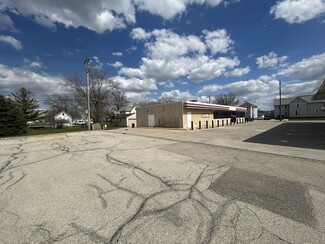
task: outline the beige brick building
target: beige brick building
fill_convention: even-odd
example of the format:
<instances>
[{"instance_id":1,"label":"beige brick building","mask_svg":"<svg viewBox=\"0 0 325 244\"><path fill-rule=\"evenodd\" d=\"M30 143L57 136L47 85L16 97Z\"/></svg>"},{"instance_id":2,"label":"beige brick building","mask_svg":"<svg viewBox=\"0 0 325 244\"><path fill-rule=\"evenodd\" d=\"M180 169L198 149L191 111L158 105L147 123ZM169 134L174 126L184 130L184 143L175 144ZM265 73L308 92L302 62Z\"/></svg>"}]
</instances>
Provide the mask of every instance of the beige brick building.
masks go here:
<instances>
[{"instance_id":1,"label":"beige brick building","mask_svg":"<svg viewBox=\"0 0 325 244\"><path fill-rule=\"evenodd\" d=\"M231 119L237 123L244 123L245 112L248 110L242 107L238 107L223 105L204 103L193 101L187 101L183 102L178 102L166 104L161 104L136 108L137 127L163 127L170 128L199 129L217 127L229 125L231 124Z\"/></svg>"}]
</instances>

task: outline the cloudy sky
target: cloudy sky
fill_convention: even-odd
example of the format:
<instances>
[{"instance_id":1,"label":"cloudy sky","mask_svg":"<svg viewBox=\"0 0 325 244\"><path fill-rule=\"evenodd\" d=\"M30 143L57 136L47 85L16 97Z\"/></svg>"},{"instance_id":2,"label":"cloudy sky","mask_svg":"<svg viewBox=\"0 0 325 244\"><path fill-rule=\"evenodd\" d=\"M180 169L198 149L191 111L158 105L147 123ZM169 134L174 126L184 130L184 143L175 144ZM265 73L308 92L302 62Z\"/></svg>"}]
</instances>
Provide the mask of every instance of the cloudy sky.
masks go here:
<instances>
[{"instance_id":1,"label":"cloudy sky","mask_svg":"<svg viewBox=\"0 0 325 244\"><path fill-rule=\"evenodd\" d=\"M233 92L243 100L251 102L263 109L272 109L272 101L278 94L278 83L282 80L284 96L312 94L325 76L325 0L154 0L57 0L35 0L31 1L11 0L0 0L0 94L7 95L22 86L29 88L42 103L48 95L66 93L67 89L62 85L65 78L76 73L84 73L85 68L83 62L85 58L91 58L91 68L100 67L106 69L111 77L120 82L130 101L136 102L145 100L171 99L180 100L197 99L204 101L220 93Z\"/></svg>"}]
</instances>

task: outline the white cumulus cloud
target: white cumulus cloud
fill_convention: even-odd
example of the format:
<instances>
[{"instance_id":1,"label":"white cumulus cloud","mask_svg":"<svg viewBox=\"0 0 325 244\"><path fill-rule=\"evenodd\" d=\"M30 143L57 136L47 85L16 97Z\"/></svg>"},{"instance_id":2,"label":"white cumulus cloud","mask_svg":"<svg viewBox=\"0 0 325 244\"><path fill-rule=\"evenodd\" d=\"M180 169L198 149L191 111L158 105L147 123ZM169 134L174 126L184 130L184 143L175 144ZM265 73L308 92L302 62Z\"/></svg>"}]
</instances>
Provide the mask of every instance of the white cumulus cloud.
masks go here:
<instances>
[{"instance_id":1,"label":"white cumulus cloud","mask_svg":"<svg viewBox=\"0 0 325 244\"><path fill-rule=\"evenodd\" d=\"M0 75L1 73L0 80L2 93L3 92L10 94L21 87L25 87L29 89L34 93L37 98L58 93L62 93L63 94L71 92L66 86L64 82L64 78L59 76L53 76L45 74L40 74L27 68L20 68L8 66L9 65L0 64Z\"/></svg>"},{"instance_id":2,"label":"white cumulus cloud","mask_svg":"<svg viewBox=\"0 0 325 244\"><path fill-rule=\"evenodd\" d=\"M39 69L44 67L43 63L40 61L39 57L35 57L37 58L33 61L30 60L26 58L23 59L24 67L29 68L35 69Z\"/></svg>"},{"instance_id":3,"label":"white cumulus cloud","mask_svg":"<svg viewBox=\"0 0 325 244\"><path fill-rule=\"evenodd\" d=\"M21 42L14 38L15 37L4 35L0 35L0 41L10 45L11 46L17 50L21 50L23 48Z\"/></svg>"},{"instance_id":4,"label":"white cumulus cloud","mask_svg":"<svg viewBox=\"0 0 325 244\"><path fill-rule=\"evenodd\" d=\"M296 23L301 23L312 19L319 16L325 12L325 0L283 0L278 2L271 8L270 13L274 15L276 19L283 19L291 24Z\"/></svg>"},{"instance_id":5,"label":"white cumulus cloud","mask_svg":"<svg viewBox=\"0 0 325 244\"><path fill-rule=\"evenodd\" d=\"M210 31L204 30L203 32L205 35L205 39L207 46L211 49L211 53L214 55L218 53L227 53L231 46L234 42L231 39L229 35L227 35L227 33L225 29L219 29L214 31Z\"/></svg>"},{"instance_id":6,"label":"white cumulus cloud","mask_svg":"<svg viewBox=\"0 0 325 244\"><path fill-rule=\"evenodd\" d=\"M32 19L37 23L51 29L55 30L58 24L62 24L67 28L71 27L76 28L83 27L98 33L103 33L107 31L111 31L117 29L125 28L129 25L136 23L136 11L145 11L153 15L157 15L167 20L171 20L176 16L185 12L189 5L197 4L200 5L206 5L210 7L215 7L221 4L224 0L161 0L157 1L145 0L95 0L91 1L87 0L77 0L55 1L51 0L33 1L9 0L1 0L1 10L13 12L16 14ZM6 23L2 23L2 28L12 28L12 24L7 16L0 16Z\"/></svg>"},{"instance_id":7,"label":"white cumulus cloud","mask_svg":"<svg viewBox=\"0 0 325 244\"><path fill-rule=\"evenodd\" d=\"M151 37L151 33L147 33L144 29L140 28L135 28L131 31L130 35L132 39L139 40L143 40L147 39Z\"/></svg>"},{"instance_id":8,"label":"white cumulus cloud","mask_svg":"<svg viewBox=\"0 0 325 244\"><path fill-rule=\"evenodd\" d=\"M312 57L304 59L298 62L279 72L279 74L306 81L309 80L313 80L323 78L325 77L325 53L320 54L312 56Z\"/></svg>"},{"instance_id":9,"label":"white cumulus cloud","mask_svg":"<svg viewBox=\"0 0 325 244\"><path fill-rule=\"evenodd\" d=\"M275 68L279 66L281 64L286 61L288 57L286 56L278 57L276 53L275 52L271 52L267 55L264 55L256 58L256 63L258 66L258 68Z\"/></svg>"},{"instance_id":10,"label":"white cumulus cloud","mask_svg":"<svg viewBox=\"0 0 325 244\"><path fill-rule=\"evenodd\" d=\"M218 77L226 73L227 69L231 69L240 64L239 60L236 58L222 57L215 59L207 59L207 57L205 57L200 60L202 60L201 64L197 65L197 67L191 70L189 75L188 76L189 79L195 82L201 82L205 80L210 80L214 78Z\"/></svg>"},{"instance_id":11,"label":"white cumulus cloud","mask_svg":"<svg viewBox=\"0 0 325 244\"><path fill-rule=\"evenodd\" d=\"M109 65L116 68L122 67L123 65L121 62L117 61L114 63L108 63L108 65Z\"/></svg>"},{"instance_id":12,"label":"white cumulus cloud","mask_svg":"<svg viewBox=\"0 0 325 244\"><path fill-rule=\"evenodd\" d=\"M182 92L178 90L170 90L172 91L164 92L162 93L159 99L169 101L183 101L193 99L193 95L191 95L188 91L184 92Z\"/></svg>"},{"instance_id":13,"label":"white cumulus cloud","mask_svg":"<svg viewBox=\"0 0 325 244\"><path fill-rule=\"evenodd\" d=\"M197 53L201 54L205 52L206 48L204 43L200 39L199 37L192 35L186 36L182 36L175 33L169 30L163 29L159 30L155 30L147 34L155 37L154 41L145 43L148 50L148 55L152 58L162 58L169 59L175 57L184 55L190 53Z\"/></svg>"},{"instance_id":14,"label":"white cumulus cloud","mask_svg":"<svg viewBox=\"0 0 325 244\"><path fill-rule=\"evenodd\" d=\"M113 77L112 79L120 83L121 87L124 91L131 92L143 92L148 91L157 90L157 87L154 80L150 79L142 79L134 77L135 78L127 78L120 76L115 76L117 77Z\"/></svg>"},{"instance_id":15,"label":"white cumulus cloud","mask_svg":"<svg viewBox=\"0 0 325 244\"><path fill-rule=\"evenodd\" d=\"M142 58L139 68L129 68L123 67L118 74L130 77L136 76L153 79L159 84L170 85L170 82L174 81L182 77L186 77L195 82L200 82L218 77L233 69L240 63L237 57L209 57L207 53L209 51L214 54L221 53L226 53L230 48L230 46L233 42L227 34L226 30L207 31L203 31L204 36L186 35L180 35L170 30L164 29L158 29L148 32L140 28L134 28L130 35L134 39L143 41L147 51L146 56ZM248 68L234 71L234 75L241 73L249 72Z\"/></svg>"},{"instance_id":16,"label":"white cumulus cloud","mask_svg":"<svg viewBox=\"0 0 325 244\"><path fill-rule=\"evenodd\" d=\"M244 75L250 72L251 70L249 66L248 66L244 68L237 68L231 71L232 72L228 72L224 75L228 76L239 77Z\"/></svg>"},{"instance_id":17,"label":"white cumulus cloud","mask_svg":"<svg viewBox=\"0 0 325 244\"><path fill-rule=\"evenodd\" d=\"M12 20L9 16L5 14L0 12L0 31L4 31L7 30L15 32L17 31Z\"/></svg>"}]
</instances>

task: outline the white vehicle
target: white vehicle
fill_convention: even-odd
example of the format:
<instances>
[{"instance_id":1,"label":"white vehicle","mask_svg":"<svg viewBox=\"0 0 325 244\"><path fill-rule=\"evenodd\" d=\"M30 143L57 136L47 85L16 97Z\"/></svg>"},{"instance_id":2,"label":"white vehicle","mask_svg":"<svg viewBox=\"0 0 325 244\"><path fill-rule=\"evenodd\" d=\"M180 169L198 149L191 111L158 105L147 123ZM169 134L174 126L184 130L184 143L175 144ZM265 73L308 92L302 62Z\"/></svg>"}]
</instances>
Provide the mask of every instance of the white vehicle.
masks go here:
<instances>
[{"instance_id":1,"label":"white vehicle","mask_svg":"<svg viewBox=\"0 0 325 244\"><path fill-rule=\"evenodd\" d=\"M75 123L77 125L85 125L86 123L86 121L84 120L76 120Z\"/></svg>"}]
</instances>

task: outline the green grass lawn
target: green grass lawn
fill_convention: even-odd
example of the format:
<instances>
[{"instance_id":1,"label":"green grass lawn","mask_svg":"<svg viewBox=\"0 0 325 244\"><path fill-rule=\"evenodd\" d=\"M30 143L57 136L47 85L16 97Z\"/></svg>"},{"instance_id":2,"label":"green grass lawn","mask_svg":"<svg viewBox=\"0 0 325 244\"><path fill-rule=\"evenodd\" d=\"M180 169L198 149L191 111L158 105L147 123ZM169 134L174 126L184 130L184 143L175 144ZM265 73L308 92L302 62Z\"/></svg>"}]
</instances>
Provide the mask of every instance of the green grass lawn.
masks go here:
<instances>
[{"instance_id":1,"label":"green grass lawn","mask_svg":"<svg viewBox=\"0 0 325 244\"><path fill-rule=\"evenodd\" d=\"M79 126L78 127L74 127L60 128L61 129L47 127L38 129L28 128L26 128L26 132L28 133L22 134L22 136L31 135L39 135L48 134L63 133L74 132L83 131L87 131L88 129L88 127L84 126L85 127Z\"/></svg>"},{"instance_id":2,"label":"green grass lawn","mask_svg":"<svg viewBox=\"0 0 325 244\"><path fill-rule=\"evenodd\" d=\"M75 132L86 131L88 130L88 126L72 126L74 127L58 128L54 128L50 127L40 128L36 129L27 127L26 129L26 133L19 136L34 135L55 134L56 133L66 133ZM106 129L107 130L118 128L118 127L112 125L108 125Z\"/></svg>"}]
</instances>

